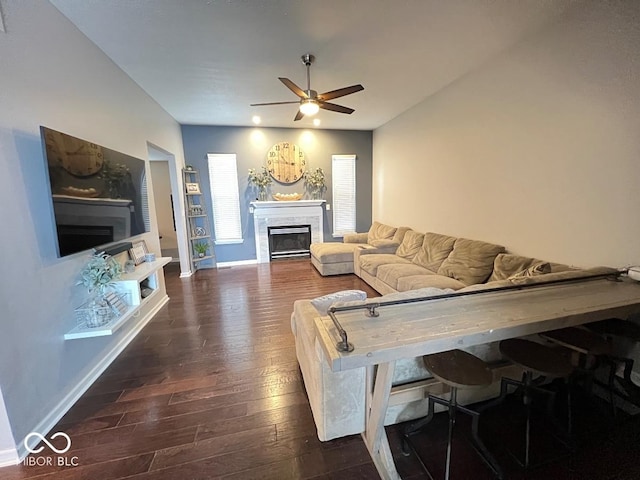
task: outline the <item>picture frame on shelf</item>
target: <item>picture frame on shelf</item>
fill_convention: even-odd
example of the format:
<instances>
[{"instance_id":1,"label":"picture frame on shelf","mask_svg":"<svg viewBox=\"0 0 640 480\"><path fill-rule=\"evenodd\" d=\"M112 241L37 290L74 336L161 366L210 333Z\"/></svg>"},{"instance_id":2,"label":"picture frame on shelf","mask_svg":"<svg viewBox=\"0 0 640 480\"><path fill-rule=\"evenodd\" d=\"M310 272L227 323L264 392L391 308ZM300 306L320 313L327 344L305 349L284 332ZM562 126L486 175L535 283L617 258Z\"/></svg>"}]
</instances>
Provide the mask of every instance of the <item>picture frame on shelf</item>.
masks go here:
<instances>
[{"instance_id":1,"label":"picture frame on shelf","mask_svg":"<svg viewBox=\"0 0 640 480\"><path fill-rule=\"evenodd\" d=\"M132 247L129 251L130 256L136 266L144 262L145 261L145 257L148 252L145 240L140 240L132 243Z\"/></svg>"},{"instance_id":2,"label":"picture frame on shelf","mask_svg":"<svg viewBox=\"0 0 640 480\"><path fill-rule=\"evenodd\" d=\"M186 183L185 185L187 194L199 194L201 193L200 188L198 183Z\"/></svg>"}]
</instances>

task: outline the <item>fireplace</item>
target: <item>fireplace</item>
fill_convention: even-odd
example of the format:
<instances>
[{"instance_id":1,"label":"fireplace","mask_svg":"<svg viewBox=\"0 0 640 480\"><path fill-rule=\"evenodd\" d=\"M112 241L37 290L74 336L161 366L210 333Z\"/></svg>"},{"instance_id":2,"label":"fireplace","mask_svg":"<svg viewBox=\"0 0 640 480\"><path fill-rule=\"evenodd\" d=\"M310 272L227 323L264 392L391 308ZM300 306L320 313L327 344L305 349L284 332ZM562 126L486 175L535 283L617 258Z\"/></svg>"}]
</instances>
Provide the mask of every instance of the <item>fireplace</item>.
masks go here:
<instances>
[{"instance_id":1,"label":"fireplace","mask_svg":"<svg viewBox=\"0 0 640 480\"><path fill-rule=\"evenodd\" d=\"M257 263L267 263L272 260L271 253L269 227L278 227L297 228L301 226L309 226L311 242L322 242L324 238L324 207L325 200L300 200L296 201L259 201L251 202L251 210L253 214Z\"/></svg>"},{"instance_id":2,"label":"fireplace","mask_svg":"<svg viewBox=\"0 0 640 480\"><path fill-rule=\"evenodd\" d=\"M310 257L311 229L311 225L296 225L292 226L274 226L268 227L269 249L270 260L283 258L298 257Z\"/></svg>"}]
</instances>

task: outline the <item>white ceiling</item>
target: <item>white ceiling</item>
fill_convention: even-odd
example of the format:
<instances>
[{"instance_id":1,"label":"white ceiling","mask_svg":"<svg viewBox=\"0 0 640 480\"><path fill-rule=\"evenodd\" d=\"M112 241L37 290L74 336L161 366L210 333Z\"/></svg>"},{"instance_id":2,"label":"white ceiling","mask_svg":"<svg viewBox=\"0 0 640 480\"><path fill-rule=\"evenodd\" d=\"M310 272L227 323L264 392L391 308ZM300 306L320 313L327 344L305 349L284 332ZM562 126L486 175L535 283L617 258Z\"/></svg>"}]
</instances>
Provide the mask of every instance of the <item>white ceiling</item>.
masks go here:
<instances>
[{"instance_id":1,"label":"white ceiling","mask_svg":"<svg viewBox=\"0 0 640 480\"><path fill-rule=\"evenodd\" d=\"M582 2L578 0L107 0L49 0L125 72L181 124L218 125L251 125L251 115L260 114L263 127L306 127L311 125L310 117L294 123L297 105L250 107L251 103L296 100L295 96L277 78L287 77L304 89L306 85L305 68L300 58L305 53L315 54L316 61L311 68L311 88L321 92L360 83L366 90L332 101L356 109L351 115L320 111L321 128L370 130L377 128L529 35L539 30Z\"/></svg>"}]
</instances>

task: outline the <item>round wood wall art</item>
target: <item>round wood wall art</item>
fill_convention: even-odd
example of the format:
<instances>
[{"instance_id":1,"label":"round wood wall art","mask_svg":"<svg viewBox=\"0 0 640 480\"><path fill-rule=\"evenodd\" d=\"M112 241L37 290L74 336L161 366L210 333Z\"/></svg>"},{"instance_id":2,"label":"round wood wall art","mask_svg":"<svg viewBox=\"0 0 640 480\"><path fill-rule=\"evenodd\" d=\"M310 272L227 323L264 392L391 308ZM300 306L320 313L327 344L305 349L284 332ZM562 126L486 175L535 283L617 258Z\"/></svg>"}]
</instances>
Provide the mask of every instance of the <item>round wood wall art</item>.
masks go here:
<instances>
[{"instance_id":1,"label":"round wood wall art","mask_svg":"<svg viewBox=\"0 0 640 480\"><path fill-rule=\"evenodd\" d=\"M273 179L282 184L291 184L296 182L301 179L306 168L306 161L304 153L298 145L288 142L279 142L270 149L267 154L267 168Z\"/></svg>"}]
</instances>

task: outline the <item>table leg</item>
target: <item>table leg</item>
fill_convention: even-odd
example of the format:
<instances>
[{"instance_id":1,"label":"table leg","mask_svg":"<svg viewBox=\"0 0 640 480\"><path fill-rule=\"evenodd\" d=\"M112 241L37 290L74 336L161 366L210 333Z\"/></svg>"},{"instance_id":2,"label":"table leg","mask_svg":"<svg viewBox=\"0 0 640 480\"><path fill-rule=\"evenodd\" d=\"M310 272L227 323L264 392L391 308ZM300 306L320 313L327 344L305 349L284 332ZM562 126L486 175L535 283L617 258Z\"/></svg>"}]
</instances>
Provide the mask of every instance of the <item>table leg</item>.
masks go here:
<instances>
[{"instance_id":1,"label":"table leg","mask_svg":"<svg viewBox=\"0 0 640 480\"><path fill-rule=\"evenodd\" d=\"M365 432L362 434L364 441L381 478L385 480L401 480L396 470L385 429L384 422L389 401L395 365L395 361L392 361L378 365L377 372L373 384L373 392L370 407L366 412ZM367 369L367 376L373 376L373 369ZM367 378L367 384L371 385L371 379Z\"/></svg>"}]
</instances>

